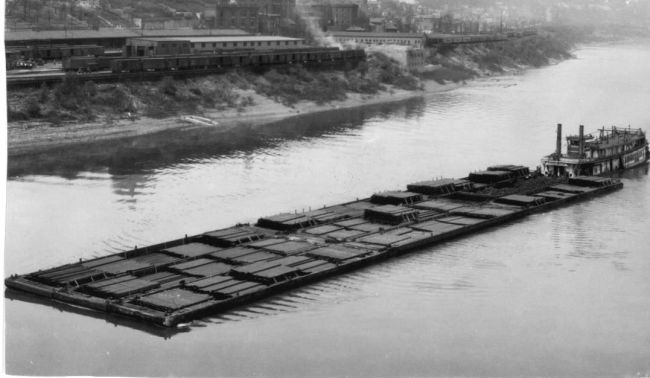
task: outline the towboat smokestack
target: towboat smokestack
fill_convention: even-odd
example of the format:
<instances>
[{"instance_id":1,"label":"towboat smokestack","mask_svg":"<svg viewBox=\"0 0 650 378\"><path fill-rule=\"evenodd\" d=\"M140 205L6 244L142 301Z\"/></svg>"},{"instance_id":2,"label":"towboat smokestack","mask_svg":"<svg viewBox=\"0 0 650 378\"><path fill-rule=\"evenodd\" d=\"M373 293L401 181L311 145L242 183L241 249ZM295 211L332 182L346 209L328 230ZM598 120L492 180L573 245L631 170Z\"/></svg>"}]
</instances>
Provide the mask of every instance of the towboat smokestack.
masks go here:
<instances>
[{"instance_id":1,"label":"towboat smokestack","mask_svg":"<svg viewBox=\"0 0 650 378\"><path fill-rule=\"evenodd\" d=\"M582 158L584 153L584 126L582 125L580 125L579 130L579 158Z\"/></svg>"},{"instance_id":2,"label":"towboat smokestack","mask_svg":"<svg viewBox=\"0 0 650 378\"><path fill-rule=\"evenodd\" d=\"M557 159L560 159L561 155L562 134L562 124L558 122L557 127L557 131L556 150L555 152Z\"/></svg>"}]
</instances>

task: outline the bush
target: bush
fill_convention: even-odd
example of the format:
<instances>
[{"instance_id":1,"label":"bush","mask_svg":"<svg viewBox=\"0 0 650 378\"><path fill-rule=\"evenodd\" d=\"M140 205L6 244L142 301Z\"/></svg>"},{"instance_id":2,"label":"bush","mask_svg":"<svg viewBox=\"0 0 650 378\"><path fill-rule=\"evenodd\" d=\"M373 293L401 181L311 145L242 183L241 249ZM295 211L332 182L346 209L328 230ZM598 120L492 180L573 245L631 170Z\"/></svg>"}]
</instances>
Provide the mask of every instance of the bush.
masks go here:
<instances>
[{"instance_id":1,"label":"bush","mask_svg":"<svg viewBox=\"0 0 650 378\"><path fill-rule=\"evenodd\" d=\"M64 78L60 84L56 86L54 90L56 98L67 97L78 97L81 93L81 87L79 79L73 74L65 74Z\"/></svg>"},{"instance_id":2,"label":"bush","mask_svg":"<svg viewBox=\"0 0 650 378\"><path fill-rule=\"evenodd\" d=\"M132 112L136 111L132 100L130 95L124 87L117 86L109 93L105 94L102 97L103 103L118 112Z\"/></svg>"},{"instance_id":3,"label":"bush","mask_svg":"<svg viewBox=\"0 0 650 378\"><path fill-rule=\"evenodd\" d=\"M251 96L247 96L243 98L242 97L240 104L245 107L255 105L255 102L253 97Z\"/></svg>"},{"instance_id":4,"label":"bush","mask_svg":"<svg viewBox=\"0 0 650 378\"><path fill-rule=\"evenodd\" d=\"M24 112L17 110L12 107L8 107L7 112L7 121L10 122L27 120L29 118Z\"/></svg>"},{"instance_id":5,"label":"bush","mask_svg":"<svg viewBox=\"0 0 650 378\"><path fill-rule=\"evenodd\" d=\"M97 87L95 83L92 81L87 81L86 83L85 81L82 91L84 96L88 98L91 98L96 96L98 91L97 92Z\"/></svg>"},{"instance_id":6,"label":"bush","mask_svg":"<svg viewBox=\"0 0 650 378\"><path fill-rule=\"evenodd\" d=\"M176 96L178 90L172 77L168 76L165 76L161 81L159 85L159 88L160 92L164 94L172 97Z\"/></svg>"},{"instance_id":7,"label":"bush","mask_svg":"<svg viewBox=\"0 0 650 378\"><path fill-rule=\"evenodd\" d=\"M48 101L50 92L49 88L45 82L43 82L40 88L38 97L40 103L44 104Z\"/></svg>"},{"instance_id":8,"label":"bush","mask_svg":"<svg viewBox=\"0 0 650 378\"><path fill-rule=\"evenodd\" d=\"M64 117L59 113L57 111L51 110L45 114L45 119L53 126L60 126Z\"/></svg>"},{"instance_id":9,"label":"bush","mask_svg":"<svg viewBox=\"0 0 650 378\"><path fill-rule=\"evenodd\" d=\"M421 73L420 76L421 77L428 80L433 80L441 84L449 81L454 82L459 82L471 79L477 75L472 71L464 68L458 68L454 69L446 67L442 67L435 70Z\"/></svg>"},{"instance_id":10,"label":"bush","mask_svg":"<svg viewBox=\"0 0 650 378\"><path fill-rule=\"evenodd\" d=\"M25 113L31 118L37 118L41 117L41 106L37 98L33 97L31 97L26 101L25 108Z\"/></svg>"}]
</instances>

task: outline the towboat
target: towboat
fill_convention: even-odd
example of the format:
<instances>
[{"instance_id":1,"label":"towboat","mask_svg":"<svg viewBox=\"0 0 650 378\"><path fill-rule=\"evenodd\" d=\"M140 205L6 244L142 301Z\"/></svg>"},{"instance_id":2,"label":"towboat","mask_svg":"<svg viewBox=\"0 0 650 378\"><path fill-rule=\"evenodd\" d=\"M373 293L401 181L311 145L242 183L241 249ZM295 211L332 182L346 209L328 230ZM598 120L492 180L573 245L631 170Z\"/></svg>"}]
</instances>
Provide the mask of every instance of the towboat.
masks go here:
<instances>
[{"instance_id":1,"label":"towboat","mask_svg":"<svg viewBox=\"0 0 650 378\"><path fill-rule=\"evenodd\" d=\"M618 128L614 126L610 128L602 128L593 133L584 135L584 126L580 124L579 135L570 135L566 138L567 142L566 154L561 153L562 135L562 124L557 124L557 139L555 152L542 158L542 171L548 176L565 176L574 177L584 175L600 175L605 173L634 167L646 163L650 156L646 134L642 129L626 128Z\"/></svg>"}]
</instances>

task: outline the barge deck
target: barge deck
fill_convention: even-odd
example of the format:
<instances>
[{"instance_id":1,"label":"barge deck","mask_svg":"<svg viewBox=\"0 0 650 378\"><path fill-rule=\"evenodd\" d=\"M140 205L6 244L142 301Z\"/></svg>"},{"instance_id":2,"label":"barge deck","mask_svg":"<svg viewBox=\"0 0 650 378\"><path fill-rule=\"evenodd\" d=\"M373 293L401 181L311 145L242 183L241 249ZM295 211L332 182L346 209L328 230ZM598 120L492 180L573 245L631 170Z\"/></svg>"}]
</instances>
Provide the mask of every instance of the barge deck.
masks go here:
<instances>
[{"instance_id":1,"label":"barge deck","mask_svg":"<svg viewBox=\"0 0 650 378\"><path fill-rule=\"evenodd\" d=\"M286 213L260 218L255 225L239 225L132 250L7 278L5 284L9 290L15 290L50 301L64 303L104 313L122 316L168 327L222 311L322 279L365 266L386 258L516 220L535 212L545 211L598 195L603 195L622 188L623 184L617 179L598 177L552 178L533 173L523 166L503 165L472 173L465 179L443 179L419 182L407 186L407 190L377 193L368 198L301 213Z\"/></svg>"}]
</instances>

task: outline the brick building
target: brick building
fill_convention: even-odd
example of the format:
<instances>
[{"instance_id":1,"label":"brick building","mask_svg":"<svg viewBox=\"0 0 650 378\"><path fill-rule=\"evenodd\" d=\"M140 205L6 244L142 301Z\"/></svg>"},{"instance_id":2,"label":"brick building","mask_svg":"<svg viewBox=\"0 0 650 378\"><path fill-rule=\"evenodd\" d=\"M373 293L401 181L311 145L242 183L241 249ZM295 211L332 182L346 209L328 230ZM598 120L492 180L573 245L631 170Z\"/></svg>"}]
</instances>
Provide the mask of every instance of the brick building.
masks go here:
<instances>
[{"instance_id":1,"label":"brick building","mask_svg":"<svg viewBox=\"0 0 650 378\"><path fill-rule=\"evenodd\" d=\"M216 5L213 18L211 13L208 17L212 19L207 21L212 27L221 29L236 28L244 30L251 33L258 33L272 35L279 34L284 20L289 20L294 16L295 10L295 0L242 0L232 3L227 0L220 0Z\"/></svg>"},{"instance_id":2,"label":"brick building","mask_svg":"<svg viewBox=\"0 0 650 378\"><path fill-rule=\"evenodd\" d=\"M310 9L313 16L319 19L321 28L324 30L335 30L340 31L345 30L355 25L358 19L359 7L357 4L312 4Z\"/></svg>"}]
</instances>

